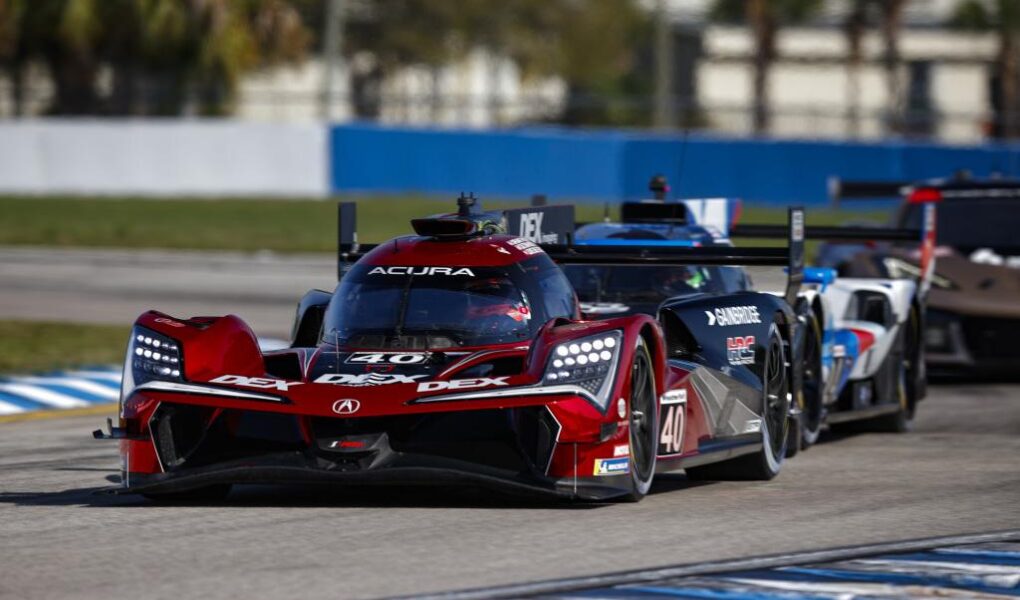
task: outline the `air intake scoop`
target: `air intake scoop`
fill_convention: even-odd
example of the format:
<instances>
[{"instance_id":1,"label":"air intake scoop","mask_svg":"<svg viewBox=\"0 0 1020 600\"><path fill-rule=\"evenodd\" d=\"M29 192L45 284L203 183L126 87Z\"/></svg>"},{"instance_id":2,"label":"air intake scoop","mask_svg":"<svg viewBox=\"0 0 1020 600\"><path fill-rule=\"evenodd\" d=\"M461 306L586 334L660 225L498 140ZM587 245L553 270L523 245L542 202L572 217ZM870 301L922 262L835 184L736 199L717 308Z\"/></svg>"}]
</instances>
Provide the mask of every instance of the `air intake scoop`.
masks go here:
<instances>
[{"instance_id":1,"label":"air intake scoop","mask_svg":"<svg viewBox=\"0 0 1020 600\"><path fill-rule=\"evenodd\" d=\"M501 216L497 213L483 212L477 199L472 195L462 195L457 199L458 213L435 215L430 217L411 220L411 224L415 232L421 236L445 240L453 240L503 233L504 229L501 224Z\"/></svg>"}]
</instances>

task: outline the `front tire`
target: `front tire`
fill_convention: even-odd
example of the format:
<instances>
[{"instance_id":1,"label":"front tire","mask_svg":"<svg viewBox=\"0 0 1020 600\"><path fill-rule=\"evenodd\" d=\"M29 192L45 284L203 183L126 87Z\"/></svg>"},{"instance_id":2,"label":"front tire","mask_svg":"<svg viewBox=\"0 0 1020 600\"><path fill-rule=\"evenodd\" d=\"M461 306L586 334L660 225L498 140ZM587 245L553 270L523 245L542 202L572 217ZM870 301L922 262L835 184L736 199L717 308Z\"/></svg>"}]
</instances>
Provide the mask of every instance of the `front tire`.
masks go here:
<instances>
[{"instance_id":1,"label":"front tire","mask_svg":"<svg viewBox=\"0 0 1020 600\"><path fill-rule=\"evenodd\" d=\"M649 492L654 476L656 463L658 430L658 405L656 391L654 366L645 340L639 337L632 362L630 376L630 407L629 424L630 462L629 469L632 481L632 488L630 493L623 498L627 501L638 502Z\"/></svg>"},{"instance_id":2,"label":"front tire","mask_svg":"<svg viewBox=\"0 0 1020 600\"><path fill-rule=\"evenodd\" d=\"M783 343L777 323L773 322L770 327L762 374L763 398L761 425L762 448L757 452L718 463L687 468L686 472L689 479L698 480L770 480L778 474L785 456L788 439L789 413L788 392L789 388Z\"/></svg>"}]
</instances>

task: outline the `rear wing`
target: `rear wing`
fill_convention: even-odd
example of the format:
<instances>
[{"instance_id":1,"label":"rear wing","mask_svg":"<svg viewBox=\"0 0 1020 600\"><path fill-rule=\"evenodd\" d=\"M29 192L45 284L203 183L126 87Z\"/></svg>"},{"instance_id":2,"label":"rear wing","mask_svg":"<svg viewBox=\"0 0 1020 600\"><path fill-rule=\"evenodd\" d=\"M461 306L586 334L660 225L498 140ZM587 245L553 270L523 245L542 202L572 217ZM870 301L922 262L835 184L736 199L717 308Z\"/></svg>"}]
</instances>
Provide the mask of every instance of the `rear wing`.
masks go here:
<instances>
[{"instance_id":1,"label":"rear wing","mask_svg":"<svg viewBox=\"0 0 1020 600\"><path fill-rule=\"evenodd\" d=\"M484 213L484 217L498 222L507 234L521 237L538 244L568 245L572 244L575 227L575 210L573 205L541 205ZM356 204L352 202L339 202L337 226L338 251L337 272L339 278L351 264L376 247L378 244L362 244L358 242Z\"/></svg>"},{"instance_id":2,"label":"rear wing","mask_svg":"<svg viewBox=\"0 0 1020 600\"><path fill-rule=\"evenodd\" d=\"M901 198L906 195L907 190L917 182L909 181L848 180L837 177L829 177L828 182L828 190L831 201L837 205L843 200L885 200Z\"/></svg>"},{"instance_id":3,"label":"rear wing","mask_svg":"<svg viewBox=\"0 0 1020 600\"><path fill-rule=\"evenodd\" d=\"M802 208L790 208L788 214L788 224L784 227L779 227L788 242L786 247L751 247L705 246L683 247L676 246L618 245L607 246L599 245L545 244L540 245L555 262L562 264L647 265L679 265L785 266L788 272L788 281L785 297L790 306L795 302L803 279L804 257L804 212Z\"/></svg>"},{"instance_id":4,"label":"rear wing","mask_svg":"<svg viewBox=\"0 0 1020 600\"><path fill-rule=\"evenodd\" d=\"M917 242L920 246L918 281L920 293L924 295L929 290L934 272L936 233L936 202L924 202L922 224L920 229L880 227L848 226L806 226L803 233L807 239L835 242L856 242L860 243L877 241L900 242ZM754 238L778 238L785 237L785 228L780 225L739 225L730 232L731 237Z\"/></svg>"}]
</instances>

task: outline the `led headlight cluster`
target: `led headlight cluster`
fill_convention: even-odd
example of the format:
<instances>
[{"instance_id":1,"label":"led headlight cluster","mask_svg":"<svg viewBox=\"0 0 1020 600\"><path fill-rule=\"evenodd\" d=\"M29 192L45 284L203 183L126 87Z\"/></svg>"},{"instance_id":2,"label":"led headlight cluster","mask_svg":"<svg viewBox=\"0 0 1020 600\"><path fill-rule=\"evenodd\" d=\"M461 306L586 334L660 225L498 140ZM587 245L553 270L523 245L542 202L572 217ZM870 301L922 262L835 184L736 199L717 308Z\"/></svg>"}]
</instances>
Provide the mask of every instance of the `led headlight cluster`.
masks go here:
<instances>
[{"instance_id":1,"label":"led headlight cluster","mask_svg":"<svg viewBox=\"0 0 1020 600\"><path fill-rule=\"evenodd\" d=\"M544 378L544 384L557 386L572 385L580 387L604 410L609 401L608 397L617 360L623 332L617 330L610 332L562 343L553 348L548 361Z\"/></svg>"},{"instance_id":2,"label":"led headlight cluster","mask_svg":"<svg viewBox=\"0 0 1020 600\"><path fill-rule=\"evenodd\" d=\"M156 376L152 378L179 378L181 365L179 346L176 342L153 332L145 331L137 327L132 340L132 367L135 372Z\"/></svg>"},{"instance_id":3,"label":"led headlight cluster","mask_svg":"<svg viewBox=\"0 0 1020 600\"><path fill-rule=\"evenodd\" d=\"M179 344L177 341L148 329L136 326L132 330L126 354L122 383L122 401L137 386L153 380L180 381L183 368L183 361Z\"/></svg>"}]
</instances>

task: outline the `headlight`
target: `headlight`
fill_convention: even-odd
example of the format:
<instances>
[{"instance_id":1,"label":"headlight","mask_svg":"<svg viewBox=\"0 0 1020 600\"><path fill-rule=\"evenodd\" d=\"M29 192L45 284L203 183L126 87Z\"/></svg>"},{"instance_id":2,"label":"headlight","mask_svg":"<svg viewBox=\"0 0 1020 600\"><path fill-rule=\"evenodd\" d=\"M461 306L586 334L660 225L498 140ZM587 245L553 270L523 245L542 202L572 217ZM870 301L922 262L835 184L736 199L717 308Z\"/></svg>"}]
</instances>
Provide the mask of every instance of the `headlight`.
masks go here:
<instances>
[{"instance_id":1,"label":"headlight","mask_svg":"<svg viewBox=\"0 0 1020 600\"><path fill-rule=\"evenodd\" d=\"M921 272L919 267L906 261L893 257L884 257L883 263L891 279L917 279L921 277ZM943 289L955 289L956 285L950 280L937 274L933 274L931 282L933 286Z\"/></svg>"},{"instance_id":2,"label":"headlight","mask_svg":"<svg viewBox=\"0 0 1020 600\"><path fill-rule=\"evenodd\" d=\"M121 389L121 399L122 403L135 387L144 383L155 380L172 381L180 381L183 365L179 343L173 339L145 328L136 326L132 331L126 354Z\"/></svg>"},{"instance_id":3,"label":"headlight","mask_svg":"<svg viewBox=\"0 0 1020 600\"><path fill-rule=\"evenodd\" d=\"M619 354L622 337L622 330L616 330L592 336L568 341L557 345L553 348L547 363L542 384L550 386L577 386L582 394L591 400L604 412L610 401L610 394Z\"/></svg>"}]
</instances>

